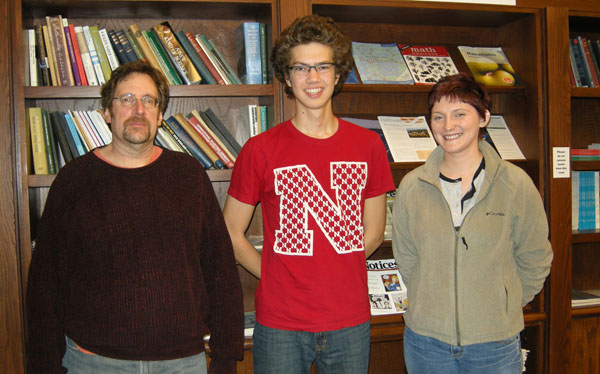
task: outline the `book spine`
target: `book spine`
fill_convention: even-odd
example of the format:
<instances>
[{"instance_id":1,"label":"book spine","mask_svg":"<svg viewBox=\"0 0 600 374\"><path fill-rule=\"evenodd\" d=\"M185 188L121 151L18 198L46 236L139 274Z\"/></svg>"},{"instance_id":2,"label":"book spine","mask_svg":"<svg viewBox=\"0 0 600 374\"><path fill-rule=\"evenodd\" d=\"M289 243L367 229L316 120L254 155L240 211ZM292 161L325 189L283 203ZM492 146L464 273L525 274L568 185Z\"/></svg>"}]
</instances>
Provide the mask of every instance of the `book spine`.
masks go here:
<instances>
[{"instance_id":1,"label":"book spine","mask_svg":"<svg viewBox=\"0 0 600 374\"><path fill-rule=\"evenodd\" d=\"M167 132L168 136L176 142L179 148L181 148L184 152L193 157L195 157L192 153L182 141L176 134L172 128L170 126L167 121L163 119L161 128L163 128L168 131Z\"/></svg>"},{"instance_id":2,"label":"book spine","mask_svg":"<svg viewBox=\"0 0 600 374\"><path fill-rule=\"evenodd\" d=\"M158 128L156 139L161 147L175 151L185 153L189 153L181 147L177 141L173 138L165 127L162 126Z\"/></svg>"},{"instance_id":3,"label":"book spine","mask_svg":"<svg viewBox=\"0 0 600 374\"><path fill-rule=\"evenodd\" d=\"M52 17L46 16L50 44L52 51L52 55L54 59L54 65L56 69L57 79L60 86L71 86L70 71L69 61L66 49L62 42L62 37L64 37L64 33L62 25L62 20L56 16Z\"/></svg>"},{"instance_id":4,"label":"book spine","mask_svg":"<svg viewBox=\"0 0 600 374\"><path fill-rule=\"evenodd\" d=\"M48 174L56 174L58 170L58 160L56 152L56 147L52 129L50 122L48 113L46 110L42 110L42 120L44 136L44 140L46 152L46 156L48 165Z\"/></svg>"},{"instance_id":5,"label":"book spine","mask_svg":"<svg viewBox=\"0 0 600 374\"><path fill-rule=\"evenodd\" d=\"M189 123L181 113L177 113L174 117L178 123L192 139L198 146L202 151L212 162L215 167L219 169L224 169L225 167L223 162L197 132Z\"/></svg>"},{"instance_id":6,"label":"book spine","mask_svg":"<svg viewBox=\"0 0 600 374\"><path fill-rule=\"evenodd\" d=\"M148 63L156 69L162 71L159 63L151 49L149 45L143 32L139 28L136 24L132 24L128 28L140 47Z\"/></svg>"},{"instance_id":7,"label":"book spine","mask_svg":"<svg viewBox=\"0 0 600 374\"><path fill-rule=\"evenodd\" d=\"M154 26L153 29L158 39L167 52L167 54L180 76L184 81L188 85L200 83L202 79L189 57L175 36L168 22L164 22Z\"/></svg>"},{"instance_id":8,"label":"book spine","mask_svg":"<svg viewBox=\"0 0 600 374\"><path fill-rule=\"evenodd\" d=\"M218 131L225 137L235 151L235 157L241 150L241 146L233 136L227 129L210 108L202 113L205 113L211 124L213 124ZM207 125L211 126L210 125L207 121Z\"/></svg>"},{"instance_id":9,"label":"book spine","mask_svg":"<svg viewBox=\"0 0 600 374\"><path fill-rule=\"evenodd\" d=\"M98 81L96 77L96 73L92 61L85 38L83 31L83 27L77 25L74 29L77 39L81 56L81 59L85 73L86 78L88 86L98 86Z\"/></svg>"},{"instance_id":10,"label":"book spine","mask_svg":"<svg viewBox=\"0 0 600 374\"><path fill-rule=\"evenodd\" d=\"M202 82L208 84L215 84L217 83L209 71L192 45L183 31L177 31L175 35L183 49L189 57L202 79Z\"/></svg>"},{"instance_id":11,"label":"book spine","mask_svg":"<svg viewBox=\"0 0 600 374\"><path fill-rule=\"evenodd\" d=\"M79 46L79 41L76 33L75 32L75 27L71 24L67 26L70 37L72 43L74 55L80 79L81 86L88 86L89 84L87 79L87 75L84 67L82 58L81 53L81 49Z\"/></svg>"},{"instance_id":12,"label":"book spine","mask_svg":"<svg viewBox=\"0 0 600 374\"><path fill-rule=\"evenodd\" d=\"M241 80L238 77L236 73L229 64L215 44L212 40L206 38L205 36L201 35L201 37L208 46L210 50L218 61L225 71L230 82L230 84L242 84Z\"/></svg>"},{"instance_id":13,"label":"book spine","mask_svg":"<svg viewBox=\"0 0 600 374\"><path fill-rule=\"evenodd\" d=\"M587 73L585 65L585 58L583 55L583 51L580 46L577 38L572 38L570 39L575 60L577 68L581 81L581 87L592 87L591 82L591 78Z\"/></svg>"},{"instance_id":14,"label":"book spine","mask_svg":"<svg viewBox=\"0 0 600 374\"><path fill-rule=\"evenodd\" d=\"M75 86L81 86L82 84L78 65L77 64L73 42L69 31L68 24L67 25L63 25L63 29L65 37L67 48L71 69L71 71L74 81ZM63 18L63 23L65 21Z\"/></svg>"},{"instance_id":15,"label":"book spine","mask_svg":"<svg viewBox=\"0 0 600 374\"><path fill-rule=\"evenodd\" d=\"M39 86L38 77L38 66L36 52L36 35L34 29L27 29L25 32L25 38L27 42L27 48L25 49L27 58L25 63L27 75L26 76L29 80L25 85L34 86Z\"/></svg>"},{"instance_id":16,"label":"book spine","mask_svg":"<svg viewBox=\"0 0 600 374\"><path fill-rule=\"evenodd\" d=\"M586 37L579 37L580 44L582 47L584 52L586 64L586 68L590 76L593 87L597 87L600 85L593 62L590 50L588 44Z\"/></svg>"},{"instance_id":17,"label":"book spine","mask_svg":"<svg viewBox=\"0 0 600 374\"><path fill-rule=\"evenodd\" d=\"M48 29L48 25L42 25L42 32L44 36L44 42L46 46L46 53L48 53L48 66L50 70L50 81L52 82L52 86L60 86L60 80L58 77L58 70L56 67L56 59L54 56L54 49L52 46L52 41L50 38L50 30Z\"/></svg>"},{"instance_id":18,"label":"book spine","mask_svg":"<svg viewBox=\"0 0 600 374\"><path fill-rule=\"evenodd\" d=\"M148 61L137 40L133 35L130 30L125 30L124 33L136 56L136 59L148 62Z\"/></svg>"},{"instance_id":19,"label":"book spine","mask_svg":"<svg viewBox=\"0 0 600 374\"><path fill-rule=\"evenodd\" d=\"M104 80L108 81L110 78L112 70L105 51L98 26L96 25L90 25L89 28L92 39L94 46L100 65L103 74Z\"/></svg>"},{"instance_id":20,"label":"book spine","mask_svg":"<svg viewBox=\"0 0 600 374\"><path fill-rule=\"evenodd\" d=\"M103 28L98 30L98 31L102 45L106 54L107 59L111 70L111 72L117 68L120 64L112 45L106 29Z\"/></svg>"},{"instance_id":21,"label":"book spine","mask_svg":"<svg viewBox=\"0 0 600 374\"><path fill-rule=\"evenodd\" d=\"M33 158L34 172L35 175L44 175L49 173L47 157L44 137L42 113L42 109L38 107L28 108L28 113L31 141L31 149Z\"/></svg>"},{"instance_id":22,"label":"book spine","mask_svg":"<svg viewBox=\"0 0 600 374\"><path fill-rule=\"evenodd\" d=\"M74 143L77 148L77 152L79 155L83 155L88 152L88 148L83 139L83 136L78 129L76 125L69 114L63 112L62 115L65 119L69 130L73 139Z\"/></svg>"},{"instance_id":23,"label":"book spine","mask_svg":"<svg viewBox=\"0 0 600 374\"><path fill-rule=\"evenodd\" d=\"M90 119L94 126L97 130L100 135L103 146L111 143L112 139L112 134L104 118L99 110L93 110L91 111L83 111L82 114L83 115Z\"/></svg>"},{"instance_id":24,"label":"book spine","mask_svg":"<svg viewBox=\"0 0 600 374\"><path fill-rule=\"evenodd\" d=\"M107 31L111 46L115 53L118 60L119 64L123 64L129 62L129 60L125 53L123 46L122 46L120 41L117 36L115 31L111 29Z\"/></svg>"},{"instance_id":25,"label":"book spine","mask_svg":"<svg viewBox=\"0 0 600 374\"><path fill-rule=\"evenodd\" d=\"M170 84L175 85L180 85L183 83L179 77L175 69L165 51L163 50L159 40L158 39L153 30L148 31L143 32L147 42L155 56L163 72L169 81Z\"/></svg>"},{"instance_id":26,"label":"book spine","mask_svg":"<svg viewBox=\"0 0 600 374\"><path fill-rule=\"evenodd\" d=\"M262 84L261 52L260 51L260 25L256 22L244 22L240 27L238 33L239 40L243 41L240 56L238 63L238 72L243 83L248 84Z\"/></svg>"},{"instance_id":27,"label":"book spine","mask_svg":"<svg viewBox=\"0 0 600 374\"><path fill-rule=\"evenodd\" d=\"M86 145L87 149L90 150L102 145L97 134L95 129L90 124L87 120L80 116L80 112L69 110L67 112L70 117L81 135L83 140Z\"/></svg>"},{"instance_id":28,"label":"book spine","mask_svg":"<svg viewBox=\"0 0 600 374\"><path fill-rule=\"evenodd\" d=\"M233 168L234 164L233 160L227 154L216 141L206 130L200 122L192 115L188 115L187 118L188 122L193 128L202 138L206 143L213 151L222 162L229 168Z\"/></svg>"},{"instance_id":29,"label":"book spine","mask_svg":"<svg viewBox=\"0 0 600 374\"><path fill-rule=\"evenodd\" d=\"M134 62L138 60L139 59L136 54L131 43L130 42L124 30L117 30L116 33L118 40L124 51L128 61L130 62Z\"/></svg>"},{"instance_id":30,"label":"book spine","mask_svg":"<svg viewBox=\"0 0 600 374\"><path fill-rule=\"evenodd\" d=\"M177 137L184 143L187 149L191 152L193 156L201 162L206 169L210 169L214 166L213 163L187 133L179 124L173 116L170 117L165 120L174 132Z\"/></svg>"},{"instance_id":31,"label":"book spine","mask_svg":"<svg viewBox=\"0 0 600 374\"><path fill-rule=\"evenodd\" d=\"M58 112L50 112L50 121L60 147L62 155L66 163L70 161L75 157L72 150L75 146L69 136L66 132L61 120L59 119L60 113Z\"/></svg>"},{"instance_id":32,"label":"book spine","mask_svg":"<svg viewBox=\"0 0 600 374\"><path fill-rule=\"evenodd\" d=\"M589 47L596 74L599 78L600 80L600 50L598 44L598 40L588 40L588 47Z\"/></svg>"},{"instance_id":33,"label":"book spine","mask_svg":"<svg viewBox=\"0 0 600 374\"><path fill-rule=\"evenodd\" d=\"M48 59L44 42L42 27L41 25L35 25L34 28L36 39L36 56L38 61L39 77L38 82L40 86L48 86L52 85L49 70Z\"/></svg>"},{"instance_id":34,"label":"book spine","mask_svg":"<svg viewBox=\"0 0 600 374\"><path fill-rule=\"evenodd\" d=\"M193 117L200 123L203 127L220 146L224 151L227 155L231 161L235 163L236 158L234 155L235 152L233 148L221 133L216 130L215 126L211 123L210 127L208 124L210 121L204 112L200 113L196 110L192 110L192 112L188 114L188 118Z\"/></svg>"},{"instance_id":35,"label":"book spine","mask_svg":"<svg viewBox=\"0 0 600 374\"><path fill-rule=\"evenodd\" d=\"M575 87L581 87L582 83L578 68L574 50L574 45L570 40L569 47L569 55L571 67L571 72L573 76L574 84Z\"/></svg>"},{"instance_id":36,"label":"book spine","mask_svg":"<svg viewBox=\"0 0 600 374\"><path fill-rule=\"evenodd\" d=\"M261 63L262 83L267 85L268 81L267 66L268 66L267 45L267 27L265 23L259 23L260 39L260 49Z\"/></svg>"},{"instance_id":37,"label":"book spine","mask_svg":"<svg viewBox=\"0 0 600 374\"><path fill-rule=\"evenodd\" d=\"M197 34L195 38L198 44L204 52L218 73L221 79L227 84L233 84L228 77L226 72L223 66L219 62L216 57L211 50L209 44L208 46L207 39L201 34Z\"/></svg>"},{"instance_id":38,"label":"book spine","mask_svg":"<svg viewBox=\"0 0 600 374\"><path fill-rule=\"evenodd\" d=\"M214 66L205 52L198 43L198 42L192 33L188 32L184 32L185 35L190 44L198 55L200 59L208 71L212 78L206 80L209 82L215 82L211 84L216 84L225 85L226 83L222 78L219 73Z\"/></svg>"}]
</instances>

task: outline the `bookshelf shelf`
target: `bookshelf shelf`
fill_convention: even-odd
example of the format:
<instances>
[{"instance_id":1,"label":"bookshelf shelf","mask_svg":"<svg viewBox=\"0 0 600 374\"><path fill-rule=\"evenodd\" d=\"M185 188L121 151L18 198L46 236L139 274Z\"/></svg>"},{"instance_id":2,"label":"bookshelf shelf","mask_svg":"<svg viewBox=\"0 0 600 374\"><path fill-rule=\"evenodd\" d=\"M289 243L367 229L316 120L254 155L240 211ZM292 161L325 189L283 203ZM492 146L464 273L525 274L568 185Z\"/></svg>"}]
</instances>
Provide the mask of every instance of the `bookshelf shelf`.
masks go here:
<instances>
[{"instance_id":1,"label":"bookshelf shelf","mask_svg":"<svg viewBox=\"0 0 600 374\"><path fill-rule=\"evenodd\" d=\"M274 92L274 85L175 85L169 87L171 98L184 97L248 97L273 96ZM24 97L27 99L65 99L76 98L80 99L85 98L100 98L100 88L96 86L92 87L89 86L85 87L24 87Z\"/></svg>"},{"instance_id":2,"label":"bookshelf shelf","mask_svg":"<svg viewBox=\"0 0 600 374\"><path fill-rule=\"evenodd\" d=\"M577 87L576 87L572 87L571 90L571 96L574 98L600 98L600 88Z\"/></svg>"},{"instance_id":3,"label":"bookshelf shelf","mask_svg":"<svg viewBox=\"0 0 600 374\"><path fill-rule=\"evenodd\" d=\"M600 161L571 161L571 167L573 171L595 171L600 170Z\"/></svg>"},{"instance_id":4,"label":"bookshelf shelf","mask_svg":"<svg viewBox=\"0 0 600 374\"><path fill-rule=\"evenodd\" d=\"M428 93L432 87L431 85L408 85L386 84L345 84L343 87L341 92L350 93ZM526 88L522 86L511 87L489 86L485 88L489 93L496 94L515 94L517 93L522 94L525 92Z\"/></svg>"},{"instance_id":5,"label":"bookshelf shelf","mask_svg":"<svg viewBox=\"0 0 600 374\"><path fill-rule=\"evenodd\" d=\"M572 308L572 317L577 318L581 318L596 317L600 316L600 306L592 306L590 307L582 307Z\"/></svg>"}]
</instances>

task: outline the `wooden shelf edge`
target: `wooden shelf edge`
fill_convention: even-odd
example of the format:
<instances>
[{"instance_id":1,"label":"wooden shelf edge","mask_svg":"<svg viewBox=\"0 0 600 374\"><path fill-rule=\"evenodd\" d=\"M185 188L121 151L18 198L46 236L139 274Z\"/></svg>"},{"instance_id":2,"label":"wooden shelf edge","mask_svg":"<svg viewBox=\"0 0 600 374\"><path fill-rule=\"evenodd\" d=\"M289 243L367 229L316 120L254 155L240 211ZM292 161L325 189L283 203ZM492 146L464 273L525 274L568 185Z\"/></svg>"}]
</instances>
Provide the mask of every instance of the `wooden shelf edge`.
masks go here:
<instances>
[{"instance_id":1,"label":"wooden shelf edge","mask_svg":"<svg viewBox=\"0 0 600 374\"><path fill-rule=\"evenodd\" d=\"M574 318L582 318L587 317L600 316L600 305L596 305L594 306L590 306L576 307L572 308L571 312L571 316Z\"/></svg>"},{"instance_id":2,"label":"wooden shelf edge","mask_svg":"<svg viewBox=\"0 0 600 374\"><path fill-rule=\"evenodd\" d=\"M181 85L169 86L170 94L170 98L179 97L243 97L270 96L274 95L274 86L272 85ZM88 86L84 87L80 86L72 87L24 87L24 95L25 99L68 99L75 98L79 99L84 98L100 98L100 87L96 86Z\"/></svg>"},{"instance_id":3,"label":"wooden shelf edge","mask_svg":"<svg viewBox=\"0 0 600 374\"><path fill-rule=\"evenodd\" d=\"M577 87L571 87L571 97L578 98L600 98L600 88Z\"/></svg>"},{"instance_id":4,"label":"wooden shelf edge","mask_svg":"<svg viewBox=\"0 0 600 374\"><path fill-rule=\"evenodd\" d=\"M572 233L572 243L576 244L577 243L592 243L600 241L600 229L591 229L589 230L574 230Z\"/></svg>"},{"instance_id":5,"label":"wooden shelf edge","mask_svg":"<svg viewBox=\"0 0 600 374\"><path fill-rule=\"evenodd\" d=\"M397 84L345 84L342 88L341 92L346 93L428 93L434 85ZM521 86L510 87L494 86L486 86L487 93L503 93L505 94L521 92L525 91L525 87Z\"/></svg>"},{"instance_id":6,"label":"wooden shelf edge","mask_svg":"<svg viewBox=\"0 0 600 374\"><path fill-rule=\"evenodd\" d=\"M54 180L57 175L30 175L27 177L28 187L35 188L50 187ZM213 182L225 182L230 180L231 178L232 169L225 169L223 170L207 170L207 173L212 183Z\"/></svg>"},{"instance_id":7,"label":"wooden shelf edge","mask_svg":"<svg viewBox=\"0 0 600 374\"><path fill-rule=\"evenodd\" d=\"M574 171L595 171L600 170L600 161L597 161L592 160L588 161L571 161L571 169Z\"/></svg>"}]
</instances>

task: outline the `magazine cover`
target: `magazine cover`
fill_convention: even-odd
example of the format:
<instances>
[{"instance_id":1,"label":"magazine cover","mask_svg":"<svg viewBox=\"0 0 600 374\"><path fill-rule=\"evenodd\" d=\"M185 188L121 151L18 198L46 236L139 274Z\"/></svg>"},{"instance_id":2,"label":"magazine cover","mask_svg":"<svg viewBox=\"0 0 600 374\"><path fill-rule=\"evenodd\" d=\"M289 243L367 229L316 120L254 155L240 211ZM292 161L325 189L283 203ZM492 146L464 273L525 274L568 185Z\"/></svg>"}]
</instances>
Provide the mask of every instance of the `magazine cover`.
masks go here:
<instances>
[{"instance_id":1,"label":"magazine cover","mask_svg":"<svg viewBox=\"0 0 600 374\"><path fill-rule=\"evenodd\" d=\"M474 77L478 82L486 86L512 86L519 85L520 83L514 69L509 62L501 47L477 47L459 46L458 48L466 62Z\"/></svg>"},{"instance_id":2,"label":"magazine cover","mask_svg":"<svg viewBox=\"0 0 600 374\"><path fill-rule=\"evenodd\" d=\"M367 264L369 299L371 307L371 315L380 315L404 313L407 306L407 294L406 287L403 282L394 259L386 259L384 260L366 260Z\"/></svg>"},{"instance_id":3,"label":"magazine cover","mask_svg":"<svg viewBox=\"0 0 600 374\"><path fill-rule=\"evenodd\" d=\"M402 44L398 45L414 80L415 84L422 85L435 84L442 78L446 76L457 74L458 71L452 59L444 46L413 46Z\"/></svg>"},{"instance_id":4,"label":"magazine cover","mask_svg":"<svg viewBox=\"0 0 600 374\"><path fill-rule=\"evenodd\" d=\"M413 84L414 82L406 64L396 44L382 44L372 43L352 42L352 51L358 73L363 84Z\"/></svg>"}]
</instances>

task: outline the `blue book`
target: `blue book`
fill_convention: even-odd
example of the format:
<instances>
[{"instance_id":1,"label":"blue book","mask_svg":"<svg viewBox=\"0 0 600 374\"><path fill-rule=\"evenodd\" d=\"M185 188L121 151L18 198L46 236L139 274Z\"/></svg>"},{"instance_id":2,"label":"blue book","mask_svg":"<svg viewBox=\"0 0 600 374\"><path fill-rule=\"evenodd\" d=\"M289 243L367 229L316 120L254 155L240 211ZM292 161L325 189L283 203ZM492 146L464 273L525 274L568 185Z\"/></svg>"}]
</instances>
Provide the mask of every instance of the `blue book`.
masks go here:
<instances>
[{"instance_id":1,"label":"blue book","mask_svg":"<svg viewBox=\"0 0 600 374\"><path fill-rule=\"evenodd\" d=\"M260 26L258 22L245 22L237 28L236 40L241 43L240 56L238 62L238 74L241 80L245 84L263 84L260 43Z\"/></svg>"},{"instance_id":2,"label":"blue book","mask_svg":"<svg viewBox=\"0 0 600 374\"><path fill-rule=\"evenodd\" d=\"M81 136L74 121L69 113L64 113L63 115L67 122L69 131L72 137L77 149L78 154L81 156L89 151L86 145L81 138Z\"/></svg>"},{"instance_id":3,"label":"blue book","mask_svg":"<svg viewBox=\"0 0 600 374\"><path fill-rule=\"evenodd\" d=\"M598 172L592 171L581 171L579 174L579 209L578 228L579 230L594 229L596 228L596 207L598 200L598 192L596 187L597 183L596 181Z\"/></svg>"},{"instance_id":4,"label":"blue book","mask_svg":"<svg viewBox=\"0 0 600 374\"><path fill-rule=\"evenodd\" d=\"M192 154L192 155L202 163L206 170L214 167L214 164L202 150L179 124L175 118L172 116L165 120L174 132L175 134Z\"/></svg>"}]
</instances>

